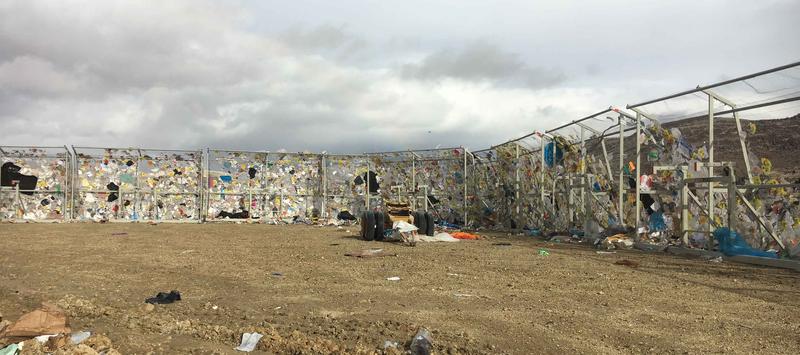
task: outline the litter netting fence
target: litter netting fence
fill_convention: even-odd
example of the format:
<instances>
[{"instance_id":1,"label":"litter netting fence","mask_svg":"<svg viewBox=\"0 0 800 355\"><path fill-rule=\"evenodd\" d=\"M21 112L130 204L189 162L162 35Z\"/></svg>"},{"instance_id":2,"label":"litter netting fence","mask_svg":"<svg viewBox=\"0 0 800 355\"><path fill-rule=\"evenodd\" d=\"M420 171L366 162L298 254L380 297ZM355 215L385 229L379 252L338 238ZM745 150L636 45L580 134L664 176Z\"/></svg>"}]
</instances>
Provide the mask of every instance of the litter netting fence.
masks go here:
<instances>
[{"instance_id":1,"label":"litter netting fence","mask_svg":"<svg viewBox=\"0 0 800 355\"><path fill-rule=\"evenodd\" d=\"M73 218L79 220L108 221L199 221L201 217L202 192L201 187L202 151L145 149L135 148L109 148L73 147L74 161L72 192Z\"/></svg>"},{"instance_id":2,"label":"litter netting fence","mask_svg":"<svg viewBox=\"0 0 800 355\"><path fill-rule=\"evenodd\" d=\"M796 256L800 253L800 171L791 168L800 164L800 156L785 154L797 141L778 141L772 133L797 131L800 106L800 63L795 63L619 108L612 107L546 131L535 132L474 153L462 147L359 154L328 154L222 150L188 151L129 148L0 147L1 161L0 218L30 220L157 221L242 221L272 223L312 222L333 219L354 219L364 210L381 210L390 201L407 202L413 209L430 211L440 222L473 228L528 230L533 234L556 231L582 235L599 235L608 230L632 229L641 239L709 249L715 245L714 231L728 227L754 248Z\"/></svg>"},{"instance_id":3,"label":"litter netting fence","mask_svg":"<svg viewBox=\"0 0 800 355\"><path fill-rule=\"evenodd\" d=\"M70 153L66 147L36 147L2 146L0 150L0 219L21 219L47 221L68 219L71 209L70 178L72 160Z\"/></svg>"},{"instance_id":4,"label":"litter netting fence","mask_svg":"<svg viewBox=\"0 0 800 355\"><path fill-rule=\"evenodd\" d=\"M251 152L239 151L207 150L206 189L207 193L206 212L207 220L212 221L238 220L245 219L252 221L269 221L273 222L286 219L309 218L318 214L322 203L321 165L322 159L320 154Z\"/></svg>"}]
</instances>

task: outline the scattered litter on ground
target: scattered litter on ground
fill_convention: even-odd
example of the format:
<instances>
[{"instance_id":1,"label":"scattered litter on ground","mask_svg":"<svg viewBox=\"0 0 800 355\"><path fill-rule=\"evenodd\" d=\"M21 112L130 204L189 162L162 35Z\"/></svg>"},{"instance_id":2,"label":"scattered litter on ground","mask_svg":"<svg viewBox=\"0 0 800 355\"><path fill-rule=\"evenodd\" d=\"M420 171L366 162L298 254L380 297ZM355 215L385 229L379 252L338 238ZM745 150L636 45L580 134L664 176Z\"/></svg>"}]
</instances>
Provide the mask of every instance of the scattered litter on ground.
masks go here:
<instances>
[{"instance_id":1,"label":"scattered litter on ground","mask_svg":"<svg viewBox=\"0 0 800 355\"><path fill-rule=\"evenodd\" d=\"M719 248L722 253L728 256L743 255L748 256L771 258L778 258L777 253L757 249L750 246L739 233L732 231L726 227L725 227L715 229L713 235L717 240L719 244Z\"/></svg>"},{"instance_id":2,"label":"scattered litter on ground","mask_svg":"<svg viewBox=\"0 0 800 355\"><path fill-rule=\"evenodd\" d=\"M640 262L632 261L627 259L623 259L623 260L616 261L615 264L618 265L627 266L633 268L638 268L640 264L638 263Z\"/></svg>"},{"instance_id":3,"label":"scattered litter on ground","mask_svg":"<svg viewBox=\"0 0 800 355\"><path fill-rule=\"evenodd\" d=\"M396 342L388 340L386 340L383 345L383 348L384 350L392 348L397 348L399 344Z\"/></svg>"},{"instance_id":4,"label":"scattered litter on ground","mask_svg":"<svg viewBox=\"0 0 800 355\"><path fill-rule=\"evenodd\" d=\"M512 244L508 242L495 242L497 243L492 243L493 246L497 246L506 247L513 245Z\"/></svg>"},{"instance_id":5,"label":"scattered litter on ground","mask_svg":"<svg viewBox=\"0 0 800 355\"><path fill-rule=\"evenodd\" d=\"M400 279L400 277L399 277L393 276L395 277L388 277L387 280L390 281L399 281Z\"/></svg>"},{"instance_id":6,"label":"scattered litter on ground","mask_svg":"<svg viewBox=\"0 0 800 355\"><path fill-rule=\"evenodd\" d=\"M77 331L79 332L75 332L70 335L70 339L73 344L79 344L91 336L91 332L87 331Z\"/></svg>"},{"instance_id":7,"label":"scattered litter on ground","mask_svg":"<svg viewBox=\"0 0 800 355\"><path fill-rule=\"evenodd\" d=\"M636 242L638 243L634 243L634 248L644 251L649 252L664 252L670 246L666 244L656 244L646 243Z\"/></svg>"},{"instance_id":8,"label":"scattered litter on ground","mask_svg":"<svg viewBox=\"0 0 800 355\"><path fill-rule=\"evenodd\" d=\"M180 253L181 254L186 254L194 252L196 250L185 250Z\"/></svg>"},{"instance_id":9,"label":"scattered litter on ground","mask_svg":"<svg viewBox=\"0 0 800 355\"><path fill-rule=\"evenodd\" d=\"M432 236L420 235L419 234L417 238L421 241L428 242L459 242L461 239L455 238L450 234L445 232L441 232Z\"/></svg>"},{"instance_id":10,"label":"scattered litter on ground","mask_svg":"<svg viewBox=\"0 0 800 355\"><path fill-rule=\"evenodd\" d=\"M6 343L24 341L38 336L56 334L67 333L71 332L65 312L56 306L46 303L42 303L41 307L23 315L15 322L8 325L0 333L0 342Z\"/></svg>"},{"instance_id":11,"label":"scattered litter on ground","mask_svg":"<svg viewBox=\"0 0 800 355\"><path fill-rule=\"evenodd\" d=\"M19 353L20 349L19 345L15 343L13 343L4 348L0 349L0 355L15 355Z\"/></svg>"},{"instance_id":12,"label":"scattered litter on ground","mask_svg":"<svg viewBox=\"0 0 800 355\"><path fill-rule=\"evenodd\" d=\"M276 277L282 277L285 275L281 272L273 272L272 271L271 276Z\"/></svg>"},{"instance_id":13,"label":"scattered litter on ground","mask_svg":"<svg viewBox=\"0 0 800 355\"><path fill-rule=\"evenodd\" d=\"M597 254L605 255L612 254L616 254L616 251L596 251Z\"/></svg>"},{"instance_id":14,"label":"scattered litter on ground","mask_svg":"<svg viewBox=\"0 0 800 355\"><path fill-rule=\"evenodd\" d=\"M721 256L717 256L719 257L716 257L708 259L709 262L718 263L719 263L723 262L723 258Z\"/></svg>"},{"instance_id":15,"label":"scattered litter on ground","mask_svg":"<svg viewBox=\"0 0 800 355\"><path fill-rule=\"evenodd\" d=\"M448 276L457 276L455 277L461 276L461 275L454 273L447 273Z\"/></svg>"},{"instance_id":16,"label":"scattered litter on ground","mask_svg":"<svg viewBox=\"0 0 800 355\"><path fill-rule=\"evenodd\" d=\"M634 242L631 238L624 234L616 234L616 235L608 237L602 240L601 244L604 249L628 249L633 248Z\"/></svg>"},{"instance_id":17,"label":"scattered litter on ground","mask_svg":"<svg viewBox=\"0 0 800 355\"><path fill-rule=\"evenodd\" d=\"M549 240L550 242L559 243L569 243L571 242L573 237L572 237L568 235L554 235L556 236L552 236Z\"/></svg>"},{"instance_id":18,"label":"scattered litter on ground","mask_svg":"<svg viewBox=\"0 0 800 355\"><path fill-rule=\"evenodd\" d=\"M39 343L43 344L47 343L50 338L53 338L59 336L59 334L51 334L47 335L42 335L34 337L34 340L38 341Z\"/></svg>"},{"instance_id":19,"label":"scattered litter on ground","mask_svg":"<svg viewBox=\"0 0 800 355\"><path fill-rule=\"evenodd\" d=\"M410 349L411 355L428 355L431 353L432 343L431 335L429 331L424 328L420 328L414 337L411 343Z\"/></svg>"},{"instance_id":20,"label":"scattered litter on ground","mask_svg":"<svg viewBox=\"0 0 800 355\"><path fill-rule=\"evenodd\" d=\"M241 343L238 347L234 348L234 350L245 352L251 352L256 349L257 344L264 335L254 332L252 333L243 333Z\"/></svg>"},{"instance_id":21,"label":"scattered litter on ground","mask_svg":"<svg viewBox=\"0 0 800 355\"><path fill-rule=\"evenodd\" d=\"M544 249L539 249L538 251L538 255L541 256L548 256L550 255L549 251L548 251Z\"/></svg>"},{"instance_id":22,"label":"scattered litter on ground","mask_svg":"<svg viewBox=\"0 0 800 355\"><path fill-rule=\"evenodd\" d=\"M418 227L409 223L405 221L395 221L392 228L393 232L391 236L386 240L401 240L407 245L411 246L415 246L417 241L419 240Z\"/></svg>"},{"instance_id":23,"label":"scattered litter on ground","mask_svg":"<svg viewBox=\"0 0 800 355\"><path fill-rule=\"evenodd\" d=\"M480 239L480 235L472 234L464 232L454 232L450 234L454 237L454 238L468 240L475 240Z\"/></svg>"},{"instance_id":24,"label":"scattered litter on ground","mask_svg":"<svg viewBox=\"0 0 800 355\"><path fill-rule=\"evenodd\" d=\"M337 246L341 244L338 243L331 243L330 246Z\"/></svg>"},{"instance_id":25,"label":"scattered litter on ground","mask_svg":"<svg viewBox=\"0 0 800 355\"><path fill-rule=\"evenodd\" d=\"M472 297L476 297L475 295L462 293L454 293L453 296L459 298L464 297L462 298Z\"/></svg>"},{"instance_id":26,"label":"scattered litter on ground","mask_svg":"<svg viewBox=\"0 0 800 355\"><path fill-rule=\"evenodd\" d=\"M380 257L393 256L397 256L397 253L390 253L386 252L382 249L365 249L357 251L348 252L343 255L360 258Z\"/></svg>"},{"instance_id":27,"label":"scattered litter on ground","mask_svg":"<svg viewBox=\"0 0 800 355\"><path fill-rule=\"evenodd\" d=\"M129 234L126 232L114 232L116 233L111 233L112 236L126 236Z\"/></svg>"},{"instance_id":28,"label":"scattered litter on ground","mask_svg":"<svg viewBox=\"0 0 800 355\"><path fill-rule=\"evenodd\" d=\"M144 301L147 303L154 304L169 304L181 300L181 295L179 291L173 290L168 293L164 292L160 292L154 297L148 298Z\"/></svg>"}]
</instances>

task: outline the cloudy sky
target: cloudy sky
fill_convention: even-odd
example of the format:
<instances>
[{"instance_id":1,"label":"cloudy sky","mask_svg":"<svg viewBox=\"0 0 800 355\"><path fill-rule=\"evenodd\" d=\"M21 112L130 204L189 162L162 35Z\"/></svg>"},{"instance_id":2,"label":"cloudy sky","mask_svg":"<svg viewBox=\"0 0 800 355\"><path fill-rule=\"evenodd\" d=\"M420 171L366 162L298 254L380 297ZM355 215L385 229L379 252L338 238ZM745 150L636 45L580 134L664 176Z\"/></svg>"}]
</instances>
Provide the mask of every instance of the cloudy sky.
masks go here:
<instances>
[{"instance_id":1,"label":"cloudy sky","mask_svg":"<svg viewBox=\"0 0 800 355\"><path fill-rule=\"evenodd\" d=\"M216 148L266 150L356 152L463 145L475 150L537 129L546 129L614 105L619 106L800 60L797 26L800 0L726 1L561 1L429 1L348 1L213 1L191 0L147 1L0 1L0 145L46 145L139 146L157 148Z\"/></svg>"}]
</instances>

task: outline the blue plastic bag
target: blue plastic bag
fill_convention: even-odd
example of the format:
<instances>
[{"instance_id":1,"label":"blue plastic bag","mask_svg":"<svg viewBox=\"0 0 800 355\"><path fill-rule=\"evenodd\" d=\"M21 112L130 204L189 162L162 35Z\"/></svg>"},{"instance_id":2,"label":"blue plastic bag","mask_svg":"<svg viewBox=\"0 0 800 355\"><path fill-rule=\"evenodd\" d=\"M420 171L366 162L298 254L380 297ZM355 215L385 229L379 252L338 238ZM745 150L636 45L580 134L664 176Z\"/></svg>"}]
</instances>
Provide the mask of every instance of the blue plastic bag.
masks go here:
<instances>
[{"instance_id":1,"label":"blue plastic bag","mask_svg":"<svg viewBox=\"0 0 800 355\"><path fill-rule=\"evenodd\" d=\"M738 233L731 231L726 227L722 227L715 230L713 234L719 244L720 251L727 256L737 256L737 255L773 258L777 259L778 257L776 253L764 251L751 247Z\"/></svg>"},{"instance_id":2,"label":"blue plastic bag","mask_svg":"<svg viewBox=\"0 0 800 355\"><path fill-rule=\"evenodd\" d=\"M663 215L662 211L658 211L653 213L650 217L649 222L649 231L652 232L664 231L668 229L667 228Z\"/></svg>"},{"instance_id":3,"label":"blue plastic bag","mask_svg":"<svg viewBox=\"0 0 800 355\"><path fill-rule=\"evenodd\" d=\"M544 150L544 154L545 162L548 167L552 167L554 165L553 152L554 146L556 151L555 154L555 165L563 161L563 151L560 146L557 146L552 142L545 145Z\"/></svg>"}]
</instances>

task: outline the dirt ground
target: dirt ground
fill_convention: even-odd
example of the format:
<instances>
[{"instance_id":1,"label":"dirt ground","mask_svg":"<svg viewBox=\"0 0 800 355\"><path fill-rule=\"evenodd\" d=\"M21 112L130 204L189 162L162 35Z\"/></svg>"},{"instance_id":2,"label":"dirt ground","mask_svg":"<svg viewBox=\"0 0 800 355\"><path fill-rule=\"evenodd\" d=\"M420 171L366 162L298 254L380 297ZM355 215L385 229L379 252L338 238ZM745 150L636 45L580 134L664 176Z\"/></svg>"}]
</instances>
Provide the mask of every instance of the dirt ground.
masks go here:
<instances>
[{"instance_id":1,"label":"dirt ground","mask_svg":"<svg viewBox=\"0 0 800 355\"><path fill-rule=\"evenodd\" d=\"M195 354L233 353L243 331L258 331L265 335L255 353L378 353L386 340L397 341L403 352L419 326L432 330L435 353L680 353L796 353L800 347L800 274L790 271L627 251L601 255L588 246L548 243L527 237L493 235L482 240L453 243L424 243L415 247L357 240L355 228L213 224L207 225L88 224L0 224L0 314L11 321L47 300L67 310L74 330L86 329L106 335L121 353ZM180 290L184 300L146 310L143 299L168 290ZM376 246L398 254L394 257L360 259L344 256L347 252ZM638 269L614 264L623 258L641 263ZM538 255L539 249L547 249L549 256ZM396 275L400 281L386 280Z\"/></svg>"}]
</instances>

